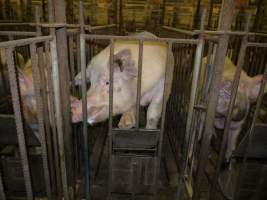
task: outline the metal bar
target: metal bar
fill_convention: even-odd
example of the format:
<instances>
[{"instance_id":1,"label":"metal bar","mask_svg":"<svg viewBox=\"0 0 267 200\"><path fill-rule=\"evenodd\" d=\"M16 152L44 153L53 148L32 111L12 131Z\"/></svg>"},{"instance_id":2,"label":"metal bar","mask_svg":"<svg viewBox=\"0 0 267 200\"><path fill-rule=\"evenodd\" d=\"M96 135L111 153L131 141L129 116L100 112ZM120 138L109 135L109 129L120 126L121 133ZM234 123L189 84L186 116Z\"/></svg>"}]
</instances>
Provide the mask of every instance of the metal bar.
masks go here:
<instances>
[{"instance_id":1,"label":"metal bar","mask_svg":"<svg viewBox=\"0 0 267 200\"><path fill-rule=\"evenodd\" d=\"M211 190L210 195L211 193L211 199L215 199L217 198L214 191L217 185L217 182L219 175L222 163L225 156L225 153L227 145L227 141L229 136L229 132L231 124L232 116L238 89L240 79L243 65L244 65L244 60L246 53L246 46L248 38L247 34L246 36L243 36L242 42L239 53L237 66L236 69L232 86L231 91L231 97L228 109L225 125L223 135L223 137L220 149L219 157L217 162L216 171L212 181ZM249 15L247 19L245 31L249 31L250 20L251 16Z\"/></svg>"},{"instance_id":2,"label":"metal bar","mask_svg":"<svg viewBox=\"0 0 267 200\"><path fill-rule=\"evenodd\" d=\"M19 26L30 25L30 23L28 22L23 23L25 22L22 22L17 23L15 22L16 23L10 22L12 23L8 22L2 22L2 19L0 22L0 26Z\"/></svg>"},{"instance_id":3,"label":"metal bar","mask_svg":"<svg viewBox=\"0 0 267 200\"><path fill-rule=\"evenodd\" d=\"M182 43L187 44L197 44L198 42L198 40L194 39L182 39L164 38L149 38L133 36L121 36L103 35L88 35L86 34L84 35L85 39L101 39L108 40L106 39L121 40L140 40L147 41L164 42Z\"/></svg>"},{"instance_id":4,"label":"metal bar","mask_svg":"<svg viewBox=\"0 0 267 200\"><path fill-rule=\"evenodd\" d=\"M46 190L47 195L49 199L52 199L51 187L50 178L49 168L47 152L47 148L46 144L47 144L45 132L43 114L44 112L43 107L43 103L41 98L40 89L40 81L38 78L38 65L36 48L36 44L34 43L30 45L30 50L31 58L33 73L33 78L35 94L37 110L38 125L38 129L40 136L41 142L40 140L42 151L42 156L43 162L44 174Z\"/></svg>"},{"instance_id":5,"label":"metal bar","mask_svg":"<svg viewBox=\"0 0 267 200\"><path fill-rule=\"evenodd\" d=\"M240 190L240 184L242 180L247 167L246 162L248 157L248 153L251 149L252 144L252 140L254 136L254 131L258 116L259 116L262 102L263 100L265 89L267 81L267 64L266 62L265 69L261 85L258 98L257 97L257 102L255 111L253 117L250 129L249 130L247 135L248 137L248 143L246 143L246 146L244 155L242 163L241 171L239 177L239 179L237 183L237 188L234 195L235 199L237 198Z\"/></svg>"},{"instance_id":6,"label":"metal bar","mask_svg":"<svg viewBox=\"0 0 267 200\"><path fill-rule=\"evenodd\" d=\"M193 200L199 199L201 191L202 177L206 175L204 175L204 169L208 159L208 152L210 144L211 137L213 133L212 131L214 126L215 112L218 99L218 94L219 92L218 87L222 79L224 67L224 62L227 51L228 43L229 39L229 35L220 35L218 42L218 51L216 51L216 58L215 58L212 82L210 89L210 94L208 103L206 119L205 124L205 130L201 140L199 158L197 169L196 181L194 185ZM224 0L222 6L221 14L220 19L219 30L229 30L231 26L231 23L234 11L234 0Z\"/></svg>"},{"instance_id":7,"label":"metal bar","mask_svg":"<svg viewBox=\"0 0 267 200\"><path fill-rule=\"evenodd\" d=\"M14 47L23 46L33 43L39 43L47 41L51 41L53 38L53 36L39 36L41 37L36 37L32 38L22 39L10 41L2 42L0 44L0 48L9 48Z\"/></svg>"},{"instance_id":8,"label":"metal bar","mask_svg":"<svg viewBox=\"0 0 267 200\"><path fill-rule=\"evenodd\" d=\"M38 47L37 51L38 57L39 70L40 80L41 97L43 106L43 110L42 115L44 119L45 131L47 139L47 143L46 141L47 146L47 150L49 163L49 167L51 179L51 184L52 192L54 195L56 186L55 188L56 183L55 176L53 152L51 133L49 117L50 116L46 113L49 113L48 104L49 103L47 95L47 90L46 73L45 69L44 56L43 47Z\"/></svg>"},{"instance_id":9,"label":"metal bar","mask_svg":"<svg viewBox=\"0 0 267 200\"><path fill-rule=\"evenodd\" d=\"M0 169L0 199L2 200L6 200L6 197L3 183L2 174Z\"/></svg>"},{"instance_id":10,"label":"metal bar","mask_svg":"<svg viewBox=\"0 0 267 200\"><path fill-rule=\"evenodd\" d=\"M248 42L247 45L249 47L261 47L266 48L267 47L267 43L262 43L252 42Z\"/></svg>"},{"instance_id":11,"label":"metal bar","mask_svg":"<svg viewBox=\"0 0 267 200\"><path fill-rule=\"evenodd\" d=\"M59 160L58 143L56 126L55 121L56 123L55 114L54 116L55 111L53 95L53 91L52 80L51 76L52 76L51 62L50 58L51 58L49 51L49 42L45 42L45 48L46 66L47 74L46 79L47 77L48 98L49 108L50 108L49 117L50 118L49 123L51 125L52 131L52 136L54 155L55 168L56 180L56 191L58 192L57 195L59 195L61 198L61 182L60 169Z\"/></svg>"},{"instance_id":12,"label":"metal bar","mask_svg":"<svg viewBox=\"0 0 267 200\"><path fill-rule=\"evenodd\" d=\"M75 67L74 58L74 50L73 52L74 47L73 36L69 36L68 40L69 58L70 68L71 80L74 80L75 76L75 69L74 65ZM75 88L74 84L72 87L73 93L75 89Z\"/></svg>"},{"instance_id":13,"label":"metal bar","mask_svg":"<svg viewBox=\"0 0 267 200\"><path fill-rule=\"evenodd\" d=\"M136 132L136 130L134 129L118 128L114 128L112 129L115 134L118 133L127 131L128 132ZM148 133L150 132L154 133L156 132L160 132L160 129L149 129L139 128L138 131L140 132L144 132Z\"/></svg>"},{"instance_id":14,"label":"metal bar","mask_svg":"<svg viewBox=\"0 0 267 200\"><path fill-rule=\"evenodd\" d=\"M143 52L143 42L141 39L139 42L139 46L138 63L138 70L137 85L137 89L136 106L136 113L135 111L136 115L136 129L139 129L139 125L140 111L140 103L141 93L142 71Z\"/></svg>"},{"instance_id":15,"label":"metal bar","mask_svg":"<svg viewBox=\"0 0 267 200\"><path fill-rule=\"evenodd\" d=\"M180 199L181 197L181 190L184 177L185 179L186 173L187 165L189 158L189 154L191 145L190 145L194 137L194 131L192 134L192 128L193 122L192 124L193 119L195 103L196 103L198 85L199 81L199 76L202 60L204 46L205 42L203 38L203 34L199 34L199 42L196 48L196 52L194 62L193 75L191 87L190 101L189 104L187 118L186 123L185 140L184 150L183 155L184 153L185 158L183 161L182 167L182 171L177 189L177 197L175 198ZM205 27L206 9L204 9L201 18L201 23L200 28L203 32Z\"/></svg>"},{"instance_id":16,"label":"metal bar","mask_svg":"<svg viewBox=\"0 0 267 200\"><path fill-rule=\"evenodd\" d=\"M84 145L84 149L85 169L85 189L86 199L89 200L90 198L90 179L89 174L90 176L90 172L89 159L90 161L89 154L88 136L87 127L87 97L86 78L86 64L85 45L85 40L82 34L80 37L81 61L81 65L82 81L82 101L83 121L83 127Z\"/></svg>"},{"instance_id":17,"label":"metal bar","mask_svg":"<svg viewBox=\"0 0 267 200\"><path fill-rule=\"evenodd\" d=\"M69 200L68 187L65 156L64 146L64 142L63 123L61 108L61 98L60 91L59 72L57 58L56 39L54 38L50 43L51 60L52 62L53 85L55 98L56 118L58 135L59 155L60 155L61 175L63 187L64 199Z\"/></svg>"},{"instance_id":18,"label":"metal bar","mask_svg":"<svg viewBox=\"0 0 267 200\"><path fill-rule=\"evenodd\" d=\"M112 38L110 41L110 55L109 62L110 66L109 79L109 117L109 125L108 123L109 129L108 128L109 138L109 172L108 191L108 199L110 200L111 198L112 177L112 166L113 160L112 151L113 133L112 134L113 124L113 76L114 68L113 64L114 62L114 41Z\"/></svg>"},{"instance_id":19,"label":"metal bar","mask_svg":"<svg viewBox=\"0 0 267 200\"><path fill-rule=\"evenodd\" d=\"M15 36L35 36L37 35L36 32L32 32L20 31L0 31L0 35L3 36L8 36L6 35Z\"/></svg>"},{"instance_id":20,"label":"metal bar","mask_svg":"<svg viewBox=\"0 0 267 200\"><path fill-rule=\"evenodd\" d=\"M13 48L8 48L7 51L7 56L8 70L10 83L10 87L12 96L12 101L15 118L16 127L18 140L19 148L21 156L21 160L23 172L25 183L26 191L27 195L27 199L32 200L33 200L33 195L31 178L29 166L28 157L25 139L25 134L23 128L22 115L21 111L21 107L19 99L19 96L15 69L15 65L13 55Z\"/></svg>"},{"instance_id":21,"label":"metal bar","mask_svg":"<svg viewBox=\"0 0 267 200\"><path fill-rule=\"evenodd\" d=\"M117 24L111 24L107 25L99 26L94 26L90 27L90 29L91 31L95 30L99 30L109 28L113 28L117 26Z\"/></svg>"},{"instance_id":22,"label":"metal bar","mask_svg":"<svg viewBox=\"0 0 267 200\"><path fill-rule=\"evenodd\" d=\"M74 175L74 167L73 144L72 135L71 122L71 114L70 107L71 109L70 98L70 92L69 87L70 83L69 70L68 56L67 37L67 31L66 27L60 27L56 29L58 61L59 67L60 76L58 77L60 81L61 92L62 102L60 102L62 109L63 126L64 136L64 141L65 145L64 148L66 155L65 160L66 158L66 166L68 182L68 188L70 199L74 199L75 184ZM66 23L66 0L56 0L58 1L53 1L55 10L54 15L55 13L55 23Z\"/></svg>"},{"instance_id":23,"label":"metal bar","mask_svg":"<svg viewBox=\"0 0 267 200\"><path fill-rule=\"evenodd\" d=\"M173 66L171 66L172 52L172 47L173 43L170 41L168 44L167 48L166 65L164 81L164 90L162 104L162 111L160 128L160 132L158 135L159 141L158 145L158 149L157 154L158 154L155 158L155 171L154 181L155 187L154 196L156 196L158 185L157 180L159 176L160 166L161 157L162 153L162 149L164 134L165 117L166 113L166 107L168 99L167 100L168 93L170 90L172 82L169 80L172 80L173 72Z\"/></svg>"},{"instance_id":24,"label":"metal bar","mask_svg":"<svg viewBox=\"0 0 267 200\"><path fill-rule=\"evenodd\" d=\"M196 32L187 30L175 28L167 26L162 26L162 28L167 30L174 31L175 32L184 34L192 36L197 35L197 33Z\"/></svg>"},{"instance_id":25,"label":"metal bar","mask_svg":"<svg viewBox=\"0 0 267 200\"><path fill-rule=\"evenodd\" d=\"M84 12L83 1L80 0L79 3L79 12L80 10L79 14L81 15L79 15L80 25L80 31L83 35L84 31Z\"/></svg>"},{"instance_id":26,"label":"metal bar","mask_svg":"<svg viewBox=\"0 0 267 200\"><path fill-rule=\"evenodd\" d=\"M40 23L40 13L39 6L35 6L35 20L36 24ZM39 25L36 25L36 36L41 36L42 35L41 28Z\"/></svg>"}]
</instances>

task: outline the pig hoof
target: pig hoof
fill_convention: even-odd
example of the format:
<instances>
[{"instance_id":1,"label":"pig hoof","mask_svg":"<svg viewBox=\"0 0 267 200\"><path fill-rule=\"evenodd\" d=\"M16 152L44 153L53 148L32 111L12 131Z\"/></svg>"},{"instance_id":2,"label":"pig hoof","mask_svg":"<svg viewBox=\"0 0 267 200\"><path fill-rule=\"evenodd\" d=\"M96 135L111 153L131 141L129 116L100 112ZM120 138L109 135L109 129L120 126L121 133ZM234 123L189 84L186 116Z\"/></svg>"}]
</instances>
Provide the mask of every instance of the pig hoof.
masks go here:
<instances>
[{"instance_id":1,"label":"pig hoof","mask_svg":"<svg viewBox=\"0 0 267 200\"><path fill-rule=\"evenodd\" d=\"M152 118L150 120L149 118L147 125L146 124L146 129L157 129L157 120Z\"/></svg>"},{"instance_id":2,"label":"pig hoof","mask_svg":"<svg viewBox=\"0 0 267 200\"><path fill-rule=\"evenodd\" d=\"M129 129L134 127L135 125L135 118L134 114L130 112L131 113L127 113L123 114L118 125L119 128L125 128Z\"/></svg>"}]
</instances>

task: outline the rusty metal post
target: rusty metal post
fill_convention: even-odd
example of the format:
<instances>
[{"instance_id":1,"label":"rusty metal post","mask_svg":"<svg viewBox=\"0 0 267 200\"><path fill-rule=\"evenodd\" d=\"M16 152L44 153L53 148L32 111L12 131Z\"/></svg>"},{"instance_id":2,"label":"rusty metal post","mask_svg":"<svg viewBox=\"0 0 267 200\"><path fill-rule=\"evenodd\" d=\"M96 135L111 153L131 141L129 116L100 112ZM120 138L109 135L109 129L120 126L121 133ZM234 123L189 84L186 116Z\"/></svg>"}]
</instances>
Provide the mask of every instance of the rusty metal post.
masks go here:
<instances>
[{"instance_id":1,"label":"rusty metal post","mask_svg":"<svg viewBox=\"0 0 267 200\"><path fill-rule=\"evenodd\" d=\"M38 78L38 65L36 48L36 44L32 43L30 46L30 50L32 65L33 74L34 88L35 95L36 101L37 111L38 125L38 129L40 136L41 142L40 140L42 152L43 165L44 171L45 183L47 195L49 199L52 199L51 187L51 183L49 169L49 165L47 151L47 142L45 132L44 122L43 113L44 112L43 107L43 103L41 98L40 89L40 81Z\"/></svg>"},{"instance_id":2,"label":"rusty metal post","mask_svg":"<svg viewBox=\"0 0 267 200\"><path fill-rule=\"evenodd\" d=\"M32 200L34 199L33 194L31 178L29 165L27 149L26 147L25 134L23 128L22 116L20 103L19 98L19 93L17 81L16 77L15 66L13 55L13 48L8 48L7 51L8 72L9 74L10 85L12 97L12 102L14 110L15 119L17 134L20 153L23 172L25 183L26 189L27 199Z\"/></svg>"},{"instance_id":3,"label":"rusty metal post","mask_svg":"<svg viewBox=\"0 0 267 200\"><path fill-rule=\"evenodd\" d=\"M79 12L80 10L79 14L80 28L80 32L83 33L84 33L84 23L85 25L84 20L84 10L83 1L81 0L79 2Z\"/></svg>"},{"instance_id":4,"label":"rusty metal post","mask_svg":"<svg viewBox=\"0 0 267 200\"><path fill-rule=\"evenodd\" d=\"M60 80L61 96L65 103L61 103L63 115L63 126L65 147L67 172L68 180L69 186L68 184L68 189L70 193L71 199L74 195L75 182L74 177L74 171L73 144L71 134L72 134L71 123L70 100L70 91L69 86L70 80L69 76L68 55L67 36L67 32L66 27L61 27L56 29L57 45L58 60L60 76L58 77ZM66 5L64 0L58 0L54 1L55 15L55 22L60 23L66 23Z\"/></svg>"},{"instance_id":5,"label":"rusty metal post","mask_svg":"<svg viewBox=\"0 0 267 200\"><path fill-rule=\"evenodd\" d=\"M86 63L85 44L85 39L81 33L80 38L81 58L81 63L82 83L82 104L83 124L83 135L84 149L85 169L85 188L86 200L89 200L90 198L90 168L89 163L90 159L89 154L89 145L87 127L87 97L86 78Z\"/></svg>"},{"instance_id":6,"label":"rusty metal post","mask_svg":"<svg viewBox=\"0 0 267 200\"><path fill-rule=\"evenodd\" d=\"M56 41L54 38L50 43L51 60L52 64L53 84L55 100L55 110L57 125L58 137L58 141L60 160L60 164L62 183L64 195L64 199L69 200L68 186L67 173L65 157L66 157L64 149L65 149L64 139L63 134L64 134L63 127L63 120L62 113L60 89L59 74L56 45Z\"/></svg>"},{"instance_id":7,"label":"rusty metal post","mask_svg":"<svg viewBox=\"0 0 267 200\"><path fill-rule=\"evenodd\" d=\"M203 179L205 166L208 160L208 150L210 145L210 141L213 133L215 114L216 107L218 99L219 92L218 87L222 79L223 74L224 62L227 50L229 38L229 35L224 34L219 36L218 43L218 50L216 51L216 55L214 65L214 73L212 78L212 82L210 90L210 94L208 103L206 120L205 123L205 130L201 142L199 158L199 162L197 168L197 172L196 181L194 185L193 200L199 199L202 181ZM224 0L222 6L219 26L218 29L224 31L226 31L230 29L233 16L234 12L235 4L234 0Z\"/></svg>"}]
</instances>

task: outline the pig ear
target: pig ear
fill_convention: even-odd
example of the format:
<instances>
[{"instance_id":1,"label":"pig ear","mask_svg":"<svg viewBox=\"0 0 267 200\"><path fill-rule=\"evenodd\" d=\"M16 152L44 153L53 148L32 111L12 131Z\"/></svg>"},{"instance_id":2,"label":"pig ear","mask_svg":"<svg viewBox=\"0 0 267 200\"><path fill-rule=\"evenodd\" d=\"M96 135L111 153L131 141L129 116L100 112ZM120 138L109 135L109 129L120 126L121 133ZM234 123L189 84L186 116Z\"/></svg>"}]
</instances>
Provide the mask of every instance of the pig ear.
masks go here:
<instances>
[{"instance_id":1,"label":"pig ear","mask_svg":"<svg viewBox=\"0 0 267 200\"><path fill-rule=\"evenodd\" d=\"M255 101L257 98L259 94L260 89L263 77L263 75L258 75L251 78L251 80L250 85L251 83L249 94L249 98L251 101Z\"/></svg>"},{"instance_id":2,"label":"pig ear","mask_svg":"<svg viewBox=\"0 0 267 200\"><path fill-rule=\"evenodd\" d=\"M118 53L114 55L114 63L119 67L120 71L121 72L125 72L127 76L134 77L138 76L137 75L137 70L134 65L134 63L132 59L131 52L129 49L124 49L118 52Z\"/></svg>"}]
</instances>

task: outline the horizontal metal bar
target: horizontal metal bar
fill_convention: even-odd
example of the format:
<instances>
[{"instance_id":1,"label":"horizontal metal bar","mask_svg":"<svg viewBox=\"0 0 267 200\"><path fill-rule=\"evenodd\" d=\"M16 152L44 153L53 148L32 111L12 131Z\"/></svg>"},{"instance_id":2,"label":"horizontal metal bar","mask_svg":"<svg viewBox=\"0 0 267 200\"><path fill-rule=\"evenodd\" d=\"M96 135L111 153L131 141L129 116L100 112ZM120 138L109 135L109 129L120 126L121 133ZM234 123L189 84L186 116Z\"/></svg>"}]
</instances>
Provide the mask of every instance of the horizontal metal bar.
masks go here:
<instances>
[{"instance_id":1,"label":"horizontal metal bar","mask_svg":"<svg viewBox=\"0 0 267 200\"><path fill-rule=\"evenodd\" d=\"M1 20L0 25L1 26L24 26L26 25L30 26L30 23L28 22L15 22L15 23L8 21L10 22L2 22Z\"/></svg>"},{"instance_id":2,"label":"horizontal metal bar","mask_svg":"<svg viewBox=\"0 0 267 200\"><path fill-rule=\"evenodd\" d=\"M266 48L267 47L267 43L262 43L252 42L248 42L247 45L249 47L261 47Z\"/></svg>"},{"instance_id":3,"label":"horizontal metal bar","mask_svg":"<svg viewBox=\"0 0 267 200\"><path fill-rule=\"evenodd\" d=\"M115 24L108 24L110 25L97 26L93 26L92 25L91 30L99 30L108 28L112 28L118 26Z\"/></svg>"},{"instance_id":4,"label":"horizontal metal bar","mask_svg":"<svg viewBox=\"0 0 267 200\"><path fill-rule=\"evenodd\" d=\"M113 150L116 151L142 151L151 152L155 152L156 150L156 148L142 149L144 148L119 148L113 147Z\"/></svg>"},{"instance_id":5,"label":"horizontal metal bar","mask_svg":"<svg viewBox=\"0 0 267 200\"><path fill-rule=\"evenodd\" d=\"M33 43L38 43L42 42L49 41L53 40L53 36L41 36L39 37L30 38L24 39L14 40L5 42L1 42L0 44L0 48L5 48L14 47L23 46Z\"/></svg>"},{"instance_id":6,"label":"horizontal metal bar","mask_svg":"<svg viewBox=\"0 0 267 200\"><path fill-rule=\"evenodd\" d=\"M113 128L112 131L118 133L127 131L128 132L136 132L136 129L131 129L117 128ZM139 127L138 132L148 132L146 133L153 132L160 132L160 129L148 129L140 128Z\"/></svg>"},{"instance_id":7,"label":"horizontal metal bar","mask_svg":"<svg viewBox=\"0 0 267 200\"><path fill-rule=\"evenodd\" d=\"M36 36L37 34L36 32L32 32L20 31L0 31L0 35L3 36Z\"/></svg>"},{"instance_id":8,"label":"horizontal metal bar","mask_svg":"<svg viewBox=\"0 0 267 200\"><path fill-rule=\"evenodd\" d=\"M167 26L162 26L162 28L167 30L174 31L178 33L180 33L193 36L198 34L194 32L189 30L180 29Z\"/></svg>"},{"instance_id":9,"label":"horizontal metal bar","mask_svg":"<svg viewBox=\"0 0 267 200\"><path fill-rule=\"evenodd\" d=\"M171 42L175 43L190 44L197 44L199 40L197 39L183 39L165 38L149 38L134 36L121 36L103 35L92 35L84 34L85 39L96 39L105 40L109 40L113 39L114 40L138 40L147 41L164 42Z\"/></svg>"}]
</instances>

